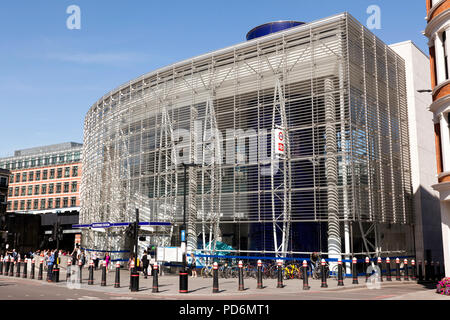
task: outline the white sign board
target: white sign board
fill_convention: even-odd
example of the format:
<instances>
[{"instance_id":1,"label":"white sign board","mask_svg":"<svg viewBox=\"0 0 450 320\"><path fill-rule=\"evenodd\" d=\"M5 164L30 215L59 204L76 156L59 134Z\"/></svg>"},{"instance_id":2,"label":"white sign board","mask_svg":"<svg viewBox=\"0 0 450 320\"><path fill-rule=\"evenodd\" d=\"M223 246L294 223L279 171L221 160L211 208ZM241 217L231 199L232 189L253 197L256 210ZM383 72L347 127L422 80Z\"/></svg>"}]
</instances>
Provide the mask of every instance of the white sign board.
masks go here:
<instances>
[{"instance_id":1,"label":"white sign board","mask_svg":"<svg viewBox=\"0 0 450 320\"><path fill-rule=\"evenodd\" d=\"M274 148L275 154L280 155L284 155L285 153L285 135L283 130L278 129L274 129L273 132L274 144Z\"/></svg>"},{"instance_id":2,"label":"white sign board","mask_svg":"<svg viewBox=\"0 0 450 320\"><path fill-rule=\"evenodd\" d=\"M156 257L157 261L162 262L182 262L183 253L181 248L179 247L157 247Z\"/></svg>"}]
</instances>

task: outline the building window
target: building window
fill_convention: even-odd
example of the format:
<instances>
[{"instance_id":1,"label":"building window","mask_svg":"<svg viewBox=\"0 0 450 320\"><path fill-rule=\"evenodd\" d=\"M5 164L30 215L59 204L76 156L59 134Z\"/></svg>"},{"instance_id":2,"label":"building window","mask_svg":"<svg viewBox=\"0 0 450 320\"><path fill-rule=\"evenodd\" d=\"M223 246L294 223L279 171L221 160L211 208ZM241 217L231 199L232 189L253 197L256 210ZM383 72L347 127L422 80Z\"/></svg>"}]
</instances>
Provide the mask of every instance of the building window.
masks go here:
<instances>
[{"instance_id":1,"label":"building window","mask_svg":"<svg viewBox=\"0 0 450 320\"><path fill-rule=\"evenodd\" d=\"M31 167L35 167L36 165L36 160L35 159L31 159Z\"/></svg>"},{"instance_id":2,"label":"building window","mask_svg":"<svg viewBox=\"0 0 450 320\"><path fill-rule=\"evenodd\" d=\"M0 204L4 204L6 201L6 196L2 194L0 194Z\"/></svg>"},{"instance_id":3,"label":"building window","mask_svg":"<svg viewBox=\"0 0 450 320\"><path fill-rule=\"evenodd\" d=\"M8 178L4 177L0 177L0 187L6 188L8 184L7 181L8 183Z\"/></svg>"},{"instance_id":4,"label":"building window","mask_svg":"<svg viewBox=\"0 0 450 320\"><path fill-rule=\"evenodd\" d=\"M40 205L41 203L40 208L41 210L45 209L45 199L41 199Z\"/></svg>"},{"instance_id":5,"label":"building window","mask_svg":"<svg viewBox=\"0 0 450 320\"><path fill-rule=\"evenodd\" d=\"M62 178L62 168L58 168L57 171L57 178Z\"/></svg>"},{"instance_id":6,"label":"building window","mask_svg":"<svg viewBox=\"0 0 450 320\"><path fill-rule=\"evenodd\" d=\"M52 209L53 207L53 199L51 198L49 198L47 203L47 207L48 209Z\"/></svg>"},{"instance_id":7,"label":"building window","mask_svg":"<svg viewBox=\"0 0 450 320\"><path fill-rule=\"evenodd\" d=\"M67 183L64 183L64 191L62 192L67 193L69 192L69 182L65 182Z\"/></svg>"},{"instance_id":8,"label":"building window","mask_svg":"<svg viewBox=\"0 0 450 320\"><path fill-rule=\"evenodd\" d=\"M15 191L14 196L17 197L19 196L19 187L15 187Z\"/></svg>"},{"instance_id":9,"label":"building window","mask_svg":"<svg viewBox=\"0 0 450 320\"><path fill-rule=\"evenodd\" d=\"M74 161L79 161L80 159L80 152L75 152L74 155Z\"/></svg>"},{"instance_id":10,"label":"building window","mask_svg":"<svg viewBox=\"0 0 450 320\"><path fill-rule=\"evenodd\" d=\"M11 206L12 208L12 202L10 201L8 201L7 206L7 211L11 211L12 210Z\"/></svg>"},{"instance_id":11,"label":"building window","mask_svg":"<svg viewBox=\"0 0 450 320\"><path fill-rule=\"evenodd\" d=\"M35 195L39 195L39 185L35 185L34 192Z\"/></svg>"},{"instance_id":12,"label":"building window","mask_svg":"<svg viewBox=\"0 0 450 320\"><path fill-rule=\"evenodd\" d=\"M43 170L43 180L47 180L48 174L48 170Z\"/></svg>"},{"instance_id":13,"label":"building window","mask_svg":"<svg viewBox=\"0 0 450 320\"><path fill-rule=\"evenodd\" d=\"M27 200L27 210L31 210L32 202L32 200Z\"/></svg>"},{"instance_id":14,"label":"building window","mask_svg":"<svg viewBox=\"0 0 450 320\"><path fill-rule=\"evenodd\" d=\"M71 207L76 207L76 197L71 197Z\"/></svg>"},{"instance_id":15,"label":"building window","mask_svg":"<svg viewBox=\"0 0 450 320\"><path fill-rule=\"evenodd\" d=\"M74 166L73 168L72 166L72 177L77 177L78 175L78 166Z\"/></svg>"},{"instance_id":16,"label":"building window","mask_svg":"<svg viewBox=\"0 0 450 320\"><path fill-rule=\"evenodd\" d=\"M8 192L8 196L12 196L13 192L13 188L11 187L9 187Z\"/></svg>"},{"instance_id":17,"label":"building window","mask_svg":"<svg viewBox=\"0 0 450 320\"><path fill-rule=\"evenodd\" d=\"M33 205L33 209L36 210L38 209L38 201L40 200L36 199L35 198Z\"/></svg>"},{"instance_id":18,"label":"building window","mask_svg":"<svg viewBox=\"0 0 450 320\"><path fill-rule=\"evenodd\" d=\"M23 173L22 174L22 182L26 182L27 180L27 173L25 172Z\"/></svg>"},{"instance_id":19,"label":"building window","mask_svg":"<svg viewBox=\"0 0 450 320\"><path fill-rule=\"evenodd\" d=\"M446 33L448 32L444 31L442 34L442 40L444 55L445 76L445 79L448 80L449 78L449 73L448 58Z\"/></svg>"},{"instance_id":20,"label":"building window","mask_svg":"<svg viewBox=\"0 0 450 320\"><path fill-rule=\"evenodd\" d=\"M49 165L50 161L49 157L45 157L44 160L44 165Z\"/></svg>"},{"instance_id":21,"label":"building window","mask_svg":"<svg viewBox=\"0 0 450 320\"><path fill-rule=\"evenodd\" d=\"M59 163L64 163L65 159L65 155L60 155L59 158Z\"/></svg>"},{"instance_id":22,"label":"building window","mask_svg":"<svg viewBox=\"0 0 450 320\"><path fill-rule=\"evenodd\" d=\"M16 174L15 183L19 183L20 181L20 173L18 173Z\"/></svg>"},{"instance_id":23,"label":"building window","mask_svg":"<svg viewBox=\"0 0 450 320\"><path fill-rule=\"evenodd\" d=\"M57 156L52 156L51 159L51 164L56 164L57 160Z\"/></svg>"},{"instance_id":24,"label":"building window","mask_svg":"<svg viewBox=\"0 0 450 320\"><path fill-rule=\"evenodd\" d=\"M16 201L18 200L14 201L14 210L18 210L18 201Z\"/></svg>"},{"instance_id":25,"label":"building window","mask_svg":"<svg viewBox=\"0 0 450 320\"><path fill-rule=\"evenodd\" d=\"M49 179L54 179L55 177L55 169L51 169L50 171L50 175Z\"/></svg>"},{"instance_id":26,"label":"building window","mask_svg":"<svg viewBox=\"0 0 450 320\"><path fill-rule=\"evenodd\" d=\"M61 187L62 187L61 183L57 183L56 186L56 193L59 193L57 194L61 193Z\"/></svg>"},{"instance_id":27,"label":"building window","mask_svg":"<svg viewBox=\"0 0 450 320\"><path fill-rule=\"evenodd\" d=\"M73 182L72 183L72 188L71 192L77 192L77 182L75 181Z\"/></svg>"},{"instance_id":28,"label":"building window","mask_svg":"<svg viewBox=\"0 0 450 320\"><path fill-rule=\"evenodd\" d=\"M23 186L21 188L21 196L25 196L26 194L26 188L27 187Z\"/></svg>"},{"instance_id":29,"label":"building window","mask_svg":"<svg viewBox=\"0 0 450 320\"><path fill-rule=\"evenodd\" d=\"M38 181L40 180L41 172L42 171L36 171L35 176L35 180Z\"/></svg>"},{"instance_id":30,"label":"building window","mask_svg":"<svg viewBox=\"0 0 450 320\"><path fill-rule=\"evenodd\" d=\"M70 167L65 167L64 177L66 177L66 178L70 177Z\"/></svg>"},{"instance_id":31,"label":"building window","mask_svg":"<svg viewBox=\"0 0 450 320\"><path fill-rule=\"evenodd\" d=\"M60 208L60 204L61 200L60 198L56 198L55 201L55 208Z\"/></svg>"},{"instance_id":32,"label":"building window","mask_svg":"<svg viewBox=\"0 0 450 320\"><path fill-rule=\"evenodd\" d=\"M54 192L54 184L49 184L49 189L48 193L51 194L55 193Z\"/></svg>"},{"instance_id":33,"label":"building window","mask_svg":"<svg viewBox=\"0 0 450 320\"><path fill-rule=\"evenodd\" d=\"M46 194L47 192L47 185L45 184L44 183L41 187L41 192L42 194Z\"/></svg>"},{"instance_id":34,"label":"building window","mask_svg":"<svg viewBox=\"0 0 450 320\"><path fill-rule=\"evenodd\" d=\"M34 172L32 171L30 172L29 172L28 176L28 180L31 181L33 181L34 176Z\"/></svg>"},{"instance_id":35,"label":"building window","mask_svg":"<svg viewBox=\"0 0 450 320\"><path fill-rule=\"evenodd\" d=\"M28 195L32 195L33 187L34 186L28 186Z\"/></svg>"},{"instance_id":36,"label":"building window","mask_svg":"<svg viewBox=\"0 0 450 320\"><path fill-rule=\"evenodd\" d=\"M67 208L68 206L68 198L66 197L64 198L63 199L63 208Z\"/></svg>"},{"instance_id":37,"label":"building window","mask_svg":"<svg viewBox=\"0 0 450 320\"><path fill-rule=\"evenodd\" d=\"M22 200L20 202L20 210L25 210L25 202L26 201Z\"/></svg>"}]
</instances>

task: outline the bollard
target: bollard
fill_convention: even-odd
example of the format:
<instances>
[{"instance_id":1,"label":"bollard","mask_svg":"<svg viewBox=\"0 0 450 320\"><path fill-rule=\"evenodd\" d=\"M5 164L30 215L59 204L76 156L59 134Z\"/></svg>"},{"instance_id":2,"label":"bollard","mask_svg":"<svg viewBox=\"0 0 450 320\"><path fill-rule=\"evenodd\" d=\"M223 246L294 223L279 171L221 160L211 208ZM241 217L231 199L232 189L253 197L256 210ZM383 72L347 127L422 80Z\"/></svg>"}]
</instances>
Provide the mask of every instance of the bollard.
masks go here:
<instances>
[{"instance_id":1,"label":"bollard","mask_svg":"<svg viewBox=\"0 0 450 320\"><path fill-rule=\"evenodd\" d=\"M282 262L280 259L277 263L277 271L278 275L277 288L281 288L285 287L283 285L282 268Z\"/></svg>"},{"instance_id":2,"label":"bollard","mask_svg":"<svg viewBox=\"0 0 450 320\"><path fill-rule=\"evenodd\" d=\"M116 264L116 268L115 283L114 288L120 288L120 261L117 261Z\"/></svg>"},{"instance_id":3,"label":"bollard","mask_svg":"<svg viewBox=\"0 0 450 320\"><path fill-rule=\"evenodd\" d=\"M418 262L418 278L419 282L422 282L423 280L423 274L422 263L420 259Z\"/></svg>"},{"instance_id":4,"label":"bollard","mask_svg":"<svg viewBox=\"0 0 450 320\"><path fill-rule=\"evenodd\" d=\"M9 267L10 262L9 257L5 257L4 264L4 275L6 276L8 275Z\"/></svg>"},{"instance_id":5,"label":"bollard","mask_svg":"<svg viewBox=\"0 0 450 320\"><path fill-rule=\"evenodd\" d=\"M321 282L321 286L322 288L326 288L328 287L327 282L327 277L325 267L326 269L326 264L325 259L322 259L321 262L321 275L322 279Z\"/></svg>"},{"instance_id":6,"label":"bollard","mask_svg":"<svg viewBox=\"0 0 450 320\"><path fill-rule=\"evenodd\" d=\"M9 276L12 277L14 276L14 268L16 264L16 261L13 260L10 265L10 271Z\"/></svg>"},{"instance_id":7,"label":"bollard","mask_svg":"<svg viewBox=\"0 0 450 320\"><path fill-rule=\"evenodd\" d=\"M416 279L416 270L415 261L413 258L411 261L412 271L412 272L411 276L413 281L417 280Z\"/></svg>"},{"instance_id":8,"label":"bollard","mask_svg":"<svg viewBox=\"0 0 450 320\"><path fill-rule=\"evenodd\" d=\"M352 271L353 279L352 284L358 284L358 271L356 269L356 263L359 261L355 258L357 257L353 257L352 262Z\"/></svg>"},{"instance_id":9,"label":"bollard","mask_svg":"<svg viewBox=\"0 0 450 320\"><path fill-rule=\"evenodd\" d=\"M54 264L53 269L53 280L55 283L59 282L59 270L60 272L59 266L58 264Z\"/></svg>"},{"instance_id":10,"label":"bollard","mask_svg":"<svg viewBox=\"0 0 450 320\"><path fill-rule=\"evenodd\" d=\"M66 281L67 282L69 282L71 276L71 272L72 260L71 258L68 258L67 263Z\"/></svg>"},{"instance_id":11,"label":"bollard","mask_svg":"<svg viewBox=\"0 0 450 320\"><path fill-rule=\"evenodd\" d=\"M435 266L436 268L436 278L435 276L436 281L440 281L441 279L440 267L440 263L441 262L437 261Z\"/></svg>"},{"instance_id":12,"label":"bollard","mask_svg":"<svg viewBox=\"0 0 450 320\"><path fill-rule=\"evenodd\" d=\"M365 269L366 267L365 276L365 282L368 282L369 280L369 276L370 276L368 272L369 269L368 269L370 262L370 261L369 257L366 257L365 260Z\"/></svg>"},{"instance_id":13,"label":"bollard","mask_svg":"<svg viewBox=\"0 0 450 320\"><path fill-rule=\"evenodd\" d=\"M26 258L25 257L24 262L23 274L22 276L23 278L27 278L27 271L28 259Z\"/></svg>"},{"instance_id":14,"label":"bollard","mask_svg":"<svg viewBox=\"0 0 450 320\"><path fill-rule=\"evenodd\" d=\"M33 259L35 258L31 259L31 266L30 275L30 279L34 279L34 270L36 266L36 264L35 266L36 260Z\"/></svg>"},{"instance_id":15,"label":"bollard","mask_svg":"<svg viewBox=\"0 0 450 320\"><path fill-rule=\"evenodd\" d=\"M131 264L130 277L130 288L131 292L135 292L139 291L139 274L137 270L137 266L136 268L133 260Z\"/></svg>"},{"instance_id":16,"label":"bollard","mask_svg":"<svg viewBox=\"0 0 450 320\"><path fill-rule=\"evenodd\" d=\"M307 261L305 260L304 259L302 264L303 274L303 290L309 290L310 288L310 287L308 283L308 274L307 270L308 268Z\"/></svg>"},{"instance_id":17,"label":"bollard","mask_svg":"<svg viewBox=\"0 0 450 320\"><path fill-rule=\"evenodd\" d=\"M83 267L81 259L80 259L78 263L79 269L79 282L81 285L82 281L82 269Z\"/></svg>"},{"instance_id":18,"label":"bollard","mask_svg":"<svg viewBox=\"0 0 450 320\"><path fill-rule=\"evenodd\" d=\"M343 277L343 270L342 261L340 257L338 260L338 286L344 286Z\"/></svg>"},{"instance_id":19,"label":"bollard","mask_svg":"<svg viewBox=\"0 0 450 320\"><path fill-rule=\"evenodd\" d=\"M388 281L392 281L391 270L391 266L390 259L388 256L386 259L386 270L387 274L386 279Z\"/></svg>"},{"instance_id":20,"label":"bollard","mask_svg":"<svg viewBox=\"0 0 450 320\"><path fill-rule=\"evenodd\" d=\"M428 262L426 259L424 262L425 279L426 282L427 280L427 283L430 279L430 272Z\"/></svg>"},{"instance_id":21,"label":"bollard","mask_svg":"<svg viewBox=\"0 0 450 320\"><path fill-rule=\"evenodd\" d=\"M88 281L88 285L93 285L94 283L94 263L92 259L91 259L89 263L88 271L89 273Z\"/></svg>"},{"instance_id":22,"label":"bollard","mask_svg":"<svg viewBox=\"0 0 450 320\"><path fill-rule=\"evenodd\" d=\"M101 286L106 286L106 261L103 261L102 269L102 273Z\"/></svg>"},{"instance_id":23,"label":"bollard","mask_svg":"<svg viewBox=\"0 0 450 320\"><path fill-rule=\"evenodd\" d=\"M38 276L38 280L43 280L43 259L40 259L40 263Z\"/></svg>"},{"instance_id":24,"label":"bollard","mask_svg":"<svg viewBox=\"0 0 450 320\"><path fill-rule=\"evenodd\" d=\"M397 257L395 261L396 265L396 279L397 281L401 281L400 268L400 259L398 258Z\"/></svg>"},{"instance_id":25,"label":"bollard","mask_svg":"<svg viewBox=\"0 0 450 320\"><path fill-rule=\"evenodd\" d=\"M243 263L244 262L240 261L238 263L238 276L239 280L238 285L238 289L239 291L243 291L244 289L243 269Z\"/></svg>"},{"instance_id":26,"label":"bollard","mask_svg":"<svg viewBox=\"0 0 450 320\"><path fill-rule=\"evenodd\" d=\"M133 271L134 267L134 260L132 260L129 267L130 271L130 280L129 287L130 291L134 280L134 278L132 276Z\"/></svg>"},{"instance_id":27,"label":"bollard","mask_svg":"<svg viewBox=\"0 0 450 320\"><path fill-rule=\"evenodd\" d=\"M3 256L4 255L0 256L0 275L3 275L3 260L4 260Z\"/></svg>"},{"instance_id":28,"label":"bollard","mask_svg":"<svg viewBox=\"0 0 450 320\"><path fill-rule=\"evenodd\" d=\"M404 280L407 281L409 280L408 269L408 263L407 259L404 259Z\"/></svg>"},{"instance_id":29,"label":"bollard","mask_svg":"<svg viewBox=\"0 0 450 320\"><path fill-rule=\"evenodd\" d=\"M159 292L158 277L158 264L155 262L153 266L153 282L152 293L157 293Z\"/></svg>"},{"instance_id":30,"label":"bollard","mask_svg":"<svg viewBox=\"0 0 450 320\"><path fill-rule=\"evenodd\" d=\"M213 293L217 293L219 292L219 288L218 271L218 263L216 262L214 262L213 267Z\"/></svg>"},{"instance_id":31,"label":"bollard","mask_svg":"<svg viewBox=\"0 0 450 320\"><path fill-rule=\"evenodd\" d=\"M262 276L262 261L260 260L258 260L257 265L257 289L263 289Z\"/></svg>"},{"instance_id":32,"label":"bollard","mask_svg":"<svg viewBox=\"0 0 450 320\"><path fill-rule=\"evenodd\" d=\"M17 262L16 271L16 277L20 277L21 262L22 264L20 257Z\"/></svg>"},{"instance_id":33,"label":"bollard","mask_svg":"<svg viewBox=\"0 0 450 320\"><path fill-rule=\"evenodd\" d=\"M434 282L436 278L435 277L436 275L435 274L434 261L431 261L430 266L430 280Z\"/></svg>"},{"instance_id":34,"label":"bollard","mask_svg":"<svg viewBox=\"0 0 450 320\"><path fill-rule=\"evenodd\" d=\"M377 265L379 268L379 273L380 271L379 278L380 282L383 282L383 272L382 263L382 259L383 258L379 257L377 259Z\"/></svg>"}]
</instances>

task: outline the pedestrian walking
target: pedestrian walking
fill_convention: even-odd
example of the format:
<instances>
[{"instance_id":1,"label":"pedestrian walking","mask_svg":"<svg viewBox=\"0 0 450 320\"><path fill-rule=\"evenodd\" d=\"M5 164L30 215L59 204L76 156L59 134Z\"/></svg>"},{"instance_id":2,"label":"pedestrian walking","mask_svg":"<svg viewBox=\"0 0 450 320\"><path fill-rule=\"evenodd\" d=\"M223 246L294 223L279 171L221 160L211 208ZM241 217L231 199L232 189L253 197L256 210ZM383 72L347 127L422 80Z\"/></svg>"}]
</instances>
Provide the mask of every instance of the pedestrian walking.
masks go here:
<instances>
[{"instance_id":1,"label":"pedestrian walking","mask_svg":"<svg viewBox=\"0 0 450 320\"><path fill-rule=\"evenodd\" d=\"M197 277L196 264L196 259L193 253L191 253L191 276L192 278L196 278Z\"/></svg>"},{"instance_id":2,"label":"pedestrian walking","mask_svg":"<svg viewBox=\"0 0 450 320\"><path fill-rule=\"evenodd\" d=\"M106 263L106 269L108 272L108 267L111 260L110 253L108 252L106 252L104 259L104 260Z\"/></svg>"},{"instance_id":3,"label":"pedestrian walking","mask_svg":"<svg viewBox=\"0 0 450 320\"><path fill-rule=\"evenodd\" d=\"M55 259L55 257L54 252L51 252L48 257L47 264L48 280L46 281L51 282L52 282L53 270L53 266Z\"/></svg>"},{"instance_id":4,"label":"pedestrian walking","mask_svg":"<svg viewBox=\"0 0 450 320\"><path fill-rule=\"evenodd\" d=\"M146 252L145 250L141 260L142 261L142 265L144 277L146 280L148 274L147 270L149 266L149 262L147 254L147 250Z\"/></svg>"},{"instance_id":5,"label":"pedestrian walking","mask_svg":"<svg viewBox=\"0 0 450 320\"><path fill-rule=\"evenodd\" d=\"M94 265L94 270L97 270L98 268L99 259L96 252L94 251L91 256L92 261L93 259Z\"/></svg>"}]
</instances>

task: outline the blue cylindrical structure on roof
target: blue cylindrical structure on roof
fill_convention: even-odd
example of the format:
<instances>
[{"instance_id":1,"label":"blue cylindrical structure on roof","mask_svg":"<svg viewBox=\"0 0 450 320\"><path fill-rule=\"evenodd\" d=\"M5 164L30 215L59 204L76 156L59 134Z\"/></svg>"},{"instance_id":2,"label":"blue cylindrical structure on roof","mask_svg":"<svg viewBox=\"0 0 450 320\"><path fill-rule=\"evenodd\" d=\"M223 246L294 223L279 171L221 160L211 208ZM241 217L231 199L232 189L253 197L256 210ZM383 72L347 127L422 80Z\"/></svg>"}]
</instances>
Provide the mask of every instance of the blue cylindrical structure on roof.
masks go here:
<instances>
[{"instance_id":1,"label":"blue cylindrical structure on roof","mask_svg":"<svg viewBox=\"0 0 450 320\"><path fill-rule=\"evenodd\" d=\"M277 21L275 22L271 22L263 24L254 28L247 33L246 38L247 40L251 40L260 37L273 33L281 31L290 28L304 24L304 22L294 21Z\"/></svg>"}]
</instances>

